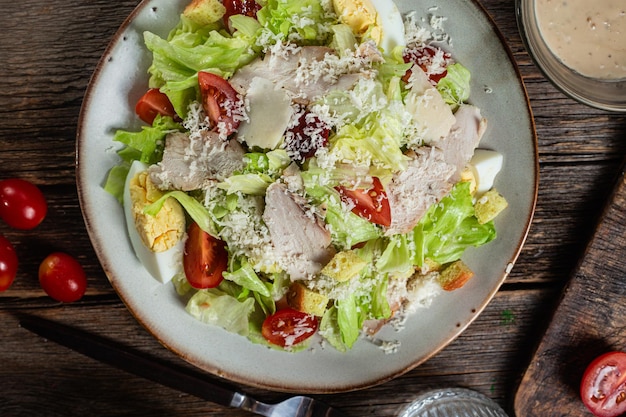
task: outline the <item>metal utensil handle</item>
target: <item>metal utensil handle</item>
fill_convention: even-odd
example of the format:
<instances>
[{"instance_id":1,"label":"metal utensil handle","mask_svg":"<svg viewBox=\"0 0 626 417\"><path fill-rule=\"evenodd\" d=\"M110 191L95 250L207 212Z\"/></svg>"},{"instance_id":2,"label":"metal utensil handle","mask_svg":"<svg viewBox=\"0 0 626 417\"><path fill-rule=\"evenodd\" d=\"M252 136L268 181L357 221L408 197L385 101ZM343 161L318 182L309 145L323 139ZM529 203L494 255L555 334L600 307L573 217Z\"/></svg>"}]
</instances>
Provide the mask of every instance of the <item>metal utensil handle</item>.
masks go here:
<instances>
[{"instance_id":1,"label":"metal utensil handle","mask_svg":"<svg viewBox=\"0 0 626 417\"><path fill-rule=\"evenodd\" d=\"M57 322L38 317L23 315L19 317L21 326L39 335L99 361L161 384L218 404L231 407L239 407L243 398L248 398L245 394L221 386L207 380L203 375L187 370L178 369L169 364L164 364L155 359L112 341Z\"/></svg>"}]
</instances>

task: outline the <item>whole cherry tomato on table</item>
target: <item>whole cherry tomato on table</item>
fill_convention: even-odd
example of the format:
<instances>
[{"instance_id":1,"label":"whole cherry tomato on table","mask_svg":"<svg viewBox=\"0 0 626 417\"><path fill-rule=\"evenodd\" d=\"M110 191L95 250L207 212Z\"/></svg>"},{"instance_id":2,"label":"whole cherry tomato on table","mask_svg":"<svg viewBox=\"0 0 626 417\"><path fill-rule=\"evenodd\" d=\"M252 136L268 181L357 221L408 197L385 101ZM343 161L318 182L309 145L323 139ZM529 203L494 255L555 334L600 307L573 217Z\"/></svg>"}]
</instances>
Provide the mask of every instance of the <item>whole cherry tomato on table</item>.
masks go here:
<instances>
[{"instance_id":1,"label":"whole cherry tomato on table","mask_svg":"<svg viewBox=\"0 0 626 417\"><path fill-rule=\"evenodd\" d=\"M82 267L78 261L68 254L61 252L56 252L47 256L40 265L39 272L39 277L40 285L49 296L54 299L61 302L73 302L79 300L85 293L87 284L86 275Z\"/></svg>"},{"instance_id":2,"label":"whole cherry tomato on table","mask_svg":"<svg viewBox=\"0 0 626 417\"><path fill-rule=\"evenodd\" d=\"M0 235L0 291L4 291L10 287L16 276L18 267L18 261L16 253L12 245L4 236Z\"/></svg>"},{"instance_id":3,"label":"whole cherry tomato on table","mask_svg":"<svg viewBox=\"0 0 626 417\"><path fill-rule=\"evenodd\" d=\"M581 381L580 393L582 401L589 410L597 417L617 417L626 414L626 353L616 351L603 354L590 363L585 372Z\"/></svg>"},{"instance_id":4,"label":"whole cherry tomato on table","mask_svg":"<svg viewBox=\"0 0 626 417\"><path fill-rule=\"evenodd\" d=\"M15 178L0 181L0 218L13 228L26 230L33 229L41 223L47 214L47 203L43 194L36 185L28 181Z\"/></svg>"}]
</instances>

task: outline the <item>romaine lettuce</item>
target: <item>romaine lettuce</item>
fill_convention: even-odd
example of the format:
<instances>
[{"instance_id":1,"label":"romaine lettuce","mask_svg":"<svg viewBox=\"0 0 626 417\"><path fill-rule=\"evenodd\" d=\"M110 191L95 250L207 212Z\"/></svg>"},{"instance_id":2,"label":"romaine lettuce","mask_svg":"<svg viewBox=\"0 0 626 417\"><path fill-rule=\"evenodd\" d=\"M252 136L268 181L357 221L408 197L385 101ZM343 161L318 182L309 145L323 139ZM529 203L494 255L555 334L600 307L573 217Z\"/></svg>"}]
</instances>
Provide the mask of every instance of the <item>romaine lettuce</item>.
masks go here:
<instances>
[{"instance_id":1,"label":"romaine lettuce","mask_svg":"<svg viewBox=\"0 0 626 417\"><path fill-rule=\"evenodd\" d=\"M324 8L324 3L317 0L267 0L265 4L257 14L257 18L261 25L270 30L275 34L280 36L283 40L295 42L304 45L322 45L327 44L331 35L330 27L336 20L332 12L332 8L328 9Z\"/></svg>"},{"instance_id":2,"label":"romaine lettuce","mask_svg":"<svg viewBox=\"0 0 626 417\"><path fill-rule=\"evenodd\" d=\"M411 234L415 252L414 263L421 267L427 258L441 264L458 260L467 248L473 246L477 247L485 244L496 238L496 231L492 221L485 224L480 224L474 214L474 209L469 182L459 182L452 190L449 195L443 198L439 203L432 206L420 221Z\"/></svg>"}]
</instances>

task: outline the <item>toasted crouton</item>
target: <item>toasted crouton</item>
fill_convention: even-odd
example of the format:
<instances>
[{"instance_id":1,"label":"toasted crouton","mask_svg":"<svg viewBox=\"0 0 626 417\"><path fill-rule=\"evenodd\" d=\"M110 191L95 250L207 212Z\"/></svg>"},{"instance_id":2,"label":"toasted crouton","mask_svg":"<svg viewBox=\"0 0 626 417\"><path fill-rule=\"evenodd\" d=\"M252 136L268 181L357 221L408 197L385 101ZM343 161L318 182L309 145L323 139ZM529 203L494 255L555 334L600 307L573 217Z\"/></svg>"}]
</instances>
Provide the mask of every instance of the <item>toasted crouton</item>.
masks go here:
<instances>
[{"instance_id":1,"label":"toasted crouton","mask_svg":"<svg viewBox=\"0 0 626 417\"><path fill-rule=\"evenodd\" d=\"M309 289L299 282L296 282L291 285L287 294L287 303L293 308L300 311L317 316L323 316L329 301L329 297Z\"/></svg>"},{"instance_id":2,"label":"toasted crouton","mask_svg":"<svg viewBox=\"0 0 626 417\"><path fill-rule=\"evenodd\" d=\"M183 15L199 25L209 25L218 21L223 17L226 12L226 9L220 0L194 0L183 10Z\"/></svg>"},{"instance_id":3,"label":"toasted crouton","mask_svg":"<svg viewBox=\"0 0 626 417\"><path fill-rule=\"evenodd\" d=\"M493 189L486 192L483 196L479 198L475 205L475 214L480 224L484 224L492 220L508 206L508 201L494 189Z\"/></svg>"},{"instance_id":4,"label":"toasted crouton","mask_svg":"<svg viewBox=\"0 0 626 417\"><path fill-rule=\"evenodd\" d=\"M462 287L474 274L472 270L461 260L453 262L444 268L439 275L438 279L440 284L444 290L451 291Z\"/></svg>"},{"instance_id":5,"label":"toasted crouton","mask_svg":"<svg viewBox=\"0 0 626 417\"><path fill-rule=\"evenodd\" d=\"M359 274L368 263L362 259L352 250L348 250L346 251L342 251L337 253L326 266L322 269L321 273L340 282L342 282L350 280Z\"/></svg>"}]
</instances>

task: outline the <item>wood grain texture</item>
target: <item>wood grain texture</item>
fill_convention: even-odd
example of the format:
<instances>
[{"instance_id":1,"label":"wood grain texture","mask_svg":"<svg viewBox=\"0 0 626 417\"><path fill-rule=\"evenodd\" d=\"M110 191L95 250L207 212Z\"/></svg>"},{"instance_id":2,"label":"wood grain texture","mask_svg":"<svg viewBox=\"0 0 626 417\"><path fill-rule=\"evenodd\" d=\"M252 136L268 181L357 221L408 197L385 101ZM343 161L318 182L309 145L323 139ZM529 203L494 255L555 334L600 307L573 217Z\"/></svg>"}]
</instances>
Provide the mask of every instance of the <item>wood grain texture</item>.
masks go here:
<instances>
[{"instance_id":1,"label":"wood grain texture","mask_svg":"<svg viewBox=\"0 0 626 417\"><path fill-rule=\"evenodd\" d=\"M626 287L624 283L624 269L626 257L626 178L622 175L618 182L578 268L566 287L559 305L520 385L515 402L515 408L519 414L541 417L574 416L585 416L589 413L579 400L579 382L586 367L594 357L611 350L623 350L626 337L626 316L623 302L626 298Z\"/></svg>"},{"instance_id":2,"label":"wood grain texture","mask_svg":"<svg viewBox=\"0 0 626 417\"><path fill-rule=\"evenodd\" d=\"M78 202L74 172L76 126L83 96L91 76L112 35L137 4L138 0L94 0L16 1L0 0L2 37L0 43L0 178L23 177L39 185L49 201L49 215L37 230L26 232L12 230L0 222L0 232L14 243L20 259L19 275L11 288L0 295L0 415L10 417L33 416L247 416L251 414L218 407L108 367L52 343L48 343L18 327L14 312L31 312L83 328L125 343L183 367L187 364L161 346L133 318L112 289L98 262L87 235ZM561 291L585 250L626 153L626 116L584 107L563 95L541 75L524 49L517 30L513 0L482 0L510 47L525 82L537 126L540 164L540 187L536 214L525 247L504 286L477 320L452 344L421 366L388 383L362 391L319 397L353 416L394 416L419 392L432 387L461 386L475 389L496 400L513 416L532 416L534 404L512 408L517 386L546 327L545 322L560 298ZM52 250L63 250L79 258L88 275L88 292L80 302L64 306L46 296L36 281L39 263ZM280 394L242 387L266 402L280 399ZM571 356L568 380L573 388L577 375L577 358ZM598 333L597 339L604 338L608 346L620 337ZM618 258L609 275L619 277Z\"/></svg>"}]
</instances>

